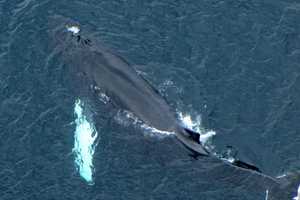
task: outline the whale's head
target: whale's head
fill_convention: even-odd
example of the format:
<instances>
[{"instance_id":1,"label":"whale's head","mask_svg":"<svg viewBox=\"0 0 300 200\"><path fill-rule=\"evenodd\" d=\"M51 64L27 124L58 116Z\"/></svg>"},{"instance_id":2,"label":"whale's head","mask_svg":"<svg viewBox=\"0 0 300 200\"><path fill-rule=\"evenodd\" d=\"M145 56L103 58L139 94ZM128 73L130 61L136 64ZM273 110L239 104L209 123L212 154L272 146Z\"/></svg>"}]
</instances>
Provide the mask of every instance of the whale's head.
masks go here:
<instances>
[{"instance_id":1,"label":"whale's head","mask_svg":"<svg viewBox=\"0 0 300 200\"><path fill-rule=\"evenodd\" d=\"M50 49L51 53L62 65L62 73L64 73L68 83L70 83L70 86L81 90L85 90L85 86L87 81L89 81L90 77L89 65L86 64L86 60L88 60L89 53L89 49L91 46L91 41L83 36L80 24L74 20L60 15L54 15L49 17L48 24L48 48ZM89 74L88 78L85 74Z\"/></svg>"},{"instance_id":2,"label":"whale's head","mask_svg":"<svg viewBox=\"0 0 300 200\"><path fill-rule=\"evenodd\" d=\"M79 47L84 41L82 39L81 33L81 29L79 23L74 20L71 19L60 15L54 15L49 18L48 27L49 42L50 48L55 49L56 52L66 55L71 53ZM88 41L84 42L88 43Z\"/></svg>"}]
</instances>

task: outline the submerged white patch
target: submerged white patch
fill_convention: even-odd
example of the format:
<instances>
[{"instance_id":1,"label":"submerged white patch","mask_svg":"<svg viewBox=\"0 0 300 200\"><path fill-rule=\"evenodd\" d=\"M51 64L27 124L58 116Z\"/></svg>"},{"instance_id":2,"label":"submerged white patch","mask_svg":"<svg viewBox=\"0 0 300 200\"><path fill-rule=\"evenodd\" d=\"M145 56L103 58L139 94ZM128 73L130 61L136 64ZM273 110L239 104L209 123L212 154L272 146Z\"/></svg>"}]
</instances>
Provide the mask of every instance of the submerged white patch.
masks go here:
<instances>
[{"instance_id":1,"label":"submerged white patch","mask_svg":"<svg viewBox=\"0 0 300 200\"><path fill-rule=\"evenodd\" d=\"M75 103L74 112L76 116L76 121L75 119L76 127L74 138L74 144L73 151L75 154L75 163L76 167L79 172L81 177L86 180L89 184L93 184L93 174L94 170L93 163L93 157L95 150L97 144L95 143L96 137L97 139L98 134L93 124L86 119L88 118L84 115L83 110L84 103L79 100L78 99Z\"/></svg>"},{"instance_id":2,"label":"submerged white patch","mask_svg":"<svg viewBox=\"0 0 300 200\"><path fill-rule=\"evenodd\" d=\"M194 121L190 115L185 115L182 113L178 113L179 115L179 117L185 127L190 129L200 134L200 142L204 145L208 145L209 140L214 136L216 135L216 132L211 130L205 130L202 126L201 117L199 116L198 115ZM212 149L212 146L211 147Z\"/></svg>"},{"instance_id":3,"label":"submerged white patch","mask_svg":"<svg viewBox=\"0 0 300 200\"><path fill-rule=\"evenodd\" d=\"M266 192L265 200L268 200L268 196L269 192L267 189Z\"/></svg>"},{"instance_id":4,"label":"submerged white patch","mask_svg":"<svg viewBox=\"0 0 300 200\"><path fill-rule=\"evenodd\" d=\"M68 31L72 32L73 34L77 34L81 31L80 30L79 26L71 26L67 25L66 27Z\"/></svg>"},{"instance_id":5,"label":"submerged white patch","mask_svg":"<svg viewBox=\"0 0 300 200\"><path fill-rule=\"evenodd\" d=\"M299 184L297 192L297 196L292 199L294 200L300 200L300 186Z\"/></svg>"}]
</instances>

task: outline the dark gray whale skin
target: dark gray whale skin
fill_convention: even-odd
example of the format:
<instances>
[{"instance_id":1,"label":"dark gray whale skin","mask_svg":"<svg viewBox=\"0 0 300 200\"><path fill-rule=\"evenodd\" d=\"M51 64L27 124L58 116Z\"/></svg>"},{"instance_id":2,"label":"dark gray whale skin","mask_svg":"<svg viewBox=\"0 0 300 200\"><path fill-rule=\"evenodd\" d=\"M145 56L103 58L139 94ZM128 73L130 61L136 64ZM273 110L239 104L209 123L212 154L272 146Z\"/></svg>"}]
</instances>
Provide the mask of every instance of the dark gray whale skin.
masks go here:
<instances>
[{"instance_id":1,"label":"dark gray whale skin","mask_svg":"<svg viewBox=\"0 0 300 200\"><path fill-rule=\"evenodd\" d=\"M120 108L131 112L139 119L149 126L161 131L173 132L181 143L183 144L194 153L201 155L208 155L209 153L202 145L199 140L199 134L182 127L176 117L176 114L161 95L141 76L135 70L125 59L105 48L101 45L79 33L75 34L67 30L65 22L54 31L56 42L60 48L63 58L77 80L81 80L80 83L91 86L94 88L99 88L103 92Z\"/></svg>"}]
</instances>

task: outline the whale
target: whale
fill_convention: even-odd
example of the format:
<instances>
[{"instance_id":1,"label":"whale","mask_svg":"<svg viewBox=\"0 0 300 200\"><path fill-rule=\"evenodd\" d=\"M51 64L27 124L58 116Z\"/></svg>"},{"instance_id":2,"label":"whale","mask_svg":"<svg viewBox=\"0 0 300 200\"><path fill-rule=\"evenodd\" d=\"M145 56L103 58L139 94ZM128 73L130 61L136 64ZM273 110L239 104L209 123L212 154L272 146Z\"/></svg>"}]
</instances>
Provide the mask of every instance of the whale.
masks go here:
<instances>
[{"instance_id":1,"label":"whale","mask_svg":"<svg viewBox=\"0 0 300 200\"><path fill-rule=\"evenodd\" d=\"M238 159L228 161L215 155L207 149L200 141L200 134L188 128L178 119L175 111L159 91L148 82L143 76L139 74L127 60L98 41L98 40L90 38L86 32L80 30L79 24L72 20L62 18L51 32L52 38L56 47L65 64L73 80L73 87L81 92L80 96L102 95L104 94L109 98L110 102L113 106L131 113L149 127L153 128L156 130L171 133L175 135L179 142L191 152L190 156L195 159L204 156L214 157L236 167L261 173L260 169L252 164L247 163Z\"/></svg>"},{"instance_id":2,"label":"whale","mask_svg":"<svg viewBox=\"0 0 300 200\"><path fill-rule=\"evenodd\" d=\"M58 47L60 55L63 59L73 80L75 80L73 87L81 92L80 96L90 96L90 91L95 95L100 95L104 94L109 98L110 102L113 106L131 113L149 127L153 128L156 130L170 133L174 133L179 142L191 152L190 156L196 159L202 156L216 157L216 155L210 152L200 141L200 134L184 126L182 122L177 118L174 110L160 92L153 87L142 75L138 74L132 65L124 58L95 39L88 37L88 33L81 31L78 24L71 20L67 20L63 19L61 23L55 27L51 34L55 41L55 46ZM224 159L221 160L233 166L261 173L259 168L251 164L242 161L238 159L228 162Z\"/></svg>"},{"instance_id":3,"label":"whale","mask_svg":"<svg viewBox=\"0 0 300 200\"><path fill-rule=\"evenodd\" d=\"M116 53L105 47L98 42L79 32L79 28L73 23L62 23L62 25L56 28L54 35L57 43L60 48L60 52L67 66L70 70L74 79L79 80L78 87L89 86L85 88L93 88L95 93L99 90L107 95L113 105L119 108L131 112L137 118L148 126L157 130L173 133L180 142L195 155L208 156L209 152L200 141L200 134L183 126L176 116L176 112L169 105L166 99L143 77L136 71L128 61Z\"/></svg>"},{"instance_id":4,"label":"whale","mask_svg":"<svg viewBox=\"0 0 300 200\"><path fill-rule=\"evenodd\" d=\"M236 159L230 161L218 157L207 149L200 141L200 134L184 126L176 115L175 109L170 106L167 100L150 82L137 72L131 64L126 59L110 49L84 31L80 30L79 25L76 21L60 16L55 16L50 19L55 21L54 25L51 24L49 31L51 41L50 48L54 47L54 54L57 54L62 60L72 80L72 87L78 91L80 97L89 96L96 96L95 99L100 101L97 95L105 94L109 99L109 103L118 109L122 109L128 111L134 115L145 124L160 131L172 132L180 143L190 151L195 159L202 156L210 157L222 161L225 165L229 165L239 170L245 170L249 172L253 175L257 174L260 178L257 184L266 189L266 199L291 199L291 195L297 196L293 199L299 199L299 189L297 194L295 194L295 188L299 185L300 175L300 170L281 177L272 177L265 174L255 165Z\"/></svg>"},{"instance_id":5,"label":"whale","mask_svg":"<svg viewBox=\"0 0 300 200\"><path fill-rule=\"evenodd\" d=\"M178 119L175 111L164 97L151 83L135 70L135 68L122 56L108 48L99 41L80 29L80 25L75 21L59 16L54 16L55 25L50 31L51 38L55 48L58 53L63 60L72 78L72 86L75 90L80 91L79 96L96 96L96 100L100 101L97 96L105 94L111 104L118 109L122 109L131 113L138 119L148 126L156 130L171 133L175 135L179 142L191 152L190 156L196 159L202 156L214 157L221 160L227 164L240 168L260 173L262 173L260 169L254 165L238 159L229 160L209 151L200 141L200 134L188 128Z\"/></svg>"}]
</instances>

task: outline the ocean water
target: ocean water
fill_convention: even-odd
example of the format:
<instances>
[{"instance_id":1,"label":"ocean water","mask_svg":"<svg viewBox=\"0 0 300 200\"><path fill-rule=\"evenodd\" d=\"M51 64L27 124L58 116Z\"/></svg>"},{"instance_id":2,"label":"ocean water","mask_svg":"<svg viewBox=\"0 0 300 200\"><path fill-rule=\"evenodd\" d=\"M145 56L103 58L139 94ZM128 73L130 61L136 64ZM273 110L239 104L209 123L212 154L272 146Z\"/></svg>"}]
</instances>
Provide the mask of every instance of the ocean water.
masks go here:
<instances>
[{"instance_id":1,"label":"ocean water","mask_svg":"<svg viewBox=\"0 0 300 200\"><path fill-rule=\"evenodd\" d=\"M290 199L296 195L300 179L281 191L272 179L260 174L236 168L217 159L205 157L196 160L190 157L188 151L170 134L157 131L145 126L127 112L115 112L108 107L101 105L94 110L80 100L70 85L70 75L65 73L65 64L59 57L58 49L48 40L52 27L51 16L60 15L78 22L81 30L98 39L111 49L123 57L164 96L186 125L205 135L210 135L206 145L219 155L226 151L226 146L231 145L237 150L239 158L257 166L268 176L276 177L295 172L300 169L300 6L299 1L294 0L228 0L224 1L218 0L132 0L72 1L0 0L0 200L19 199L30 200L41 199L45 200L90 199L96 200L123 199L233 200ZM103 94L99 102L109 105L108 97Z\"/></svg>"}]
</instances>

